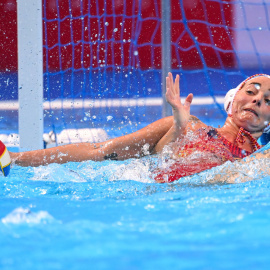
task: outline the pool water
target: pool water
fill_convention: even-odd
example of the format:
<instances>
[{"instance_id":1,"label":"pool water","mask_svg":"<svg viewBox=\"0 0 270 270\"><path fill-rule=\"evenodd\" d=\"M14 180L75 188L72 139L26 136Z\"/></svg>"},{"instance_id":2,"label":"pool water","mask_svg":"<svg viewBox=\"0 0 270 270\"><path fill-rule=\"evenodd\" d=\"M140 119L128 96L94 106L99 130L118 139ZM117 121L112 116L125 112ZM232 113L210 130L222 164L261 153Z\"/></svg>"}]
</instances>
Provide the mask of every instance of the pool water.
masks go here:
<instances>
[{"instance_id":1,"label":"pool water","mask_svg":"<svg viewBox=\"0 0 270 270\"><path fill-rule=\"evenodd\" d=\"M210 184L211 178L223 168L230 167L233 171L232 164L226 164L194 176L185 178L170 184L159 184L152 182L150 172L152 167L157 161L155 157L148 157L138 160L93 162L89 161L80 163L54 164L35 168L14 166L8 178L0 177L0 269L165 269L269 269L270 257L270 177L265 173L260 173L259 166L268 166L268 163L260 164L255 163L244 166L235 184L219 183ZM249 174L251 181L240 183L241 177Z\"/></svg>"}]
</instances>

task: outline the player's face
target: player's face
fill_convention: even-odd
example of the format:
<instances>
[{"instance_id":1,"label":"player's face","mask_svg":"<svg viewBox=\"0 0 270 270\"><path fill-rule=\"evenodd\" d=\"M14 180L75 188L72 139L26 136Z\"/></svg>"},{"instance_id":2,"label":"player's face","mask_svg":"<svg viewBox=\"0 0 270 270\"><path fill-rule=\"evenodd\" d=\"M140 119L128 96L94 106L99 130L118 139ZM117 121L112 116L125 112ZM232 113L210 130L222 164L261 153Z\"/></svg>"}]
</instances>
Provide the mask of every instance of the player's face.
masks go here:
<instances>
[{"instance_id":1,"label":"player's face","mask_svg":"<svg viewBox=\"0 0 270 270\"><path fill-rule=\"evenodd\" d=\"M256 132L264 129L266 125L270 122L270 79L266 77L261 76L252 79L246 82L244 86L238 91L233 102L232 111L232 116L235 122L238 126L243 128L251 132Z\"/></svg>"}]
</instances>

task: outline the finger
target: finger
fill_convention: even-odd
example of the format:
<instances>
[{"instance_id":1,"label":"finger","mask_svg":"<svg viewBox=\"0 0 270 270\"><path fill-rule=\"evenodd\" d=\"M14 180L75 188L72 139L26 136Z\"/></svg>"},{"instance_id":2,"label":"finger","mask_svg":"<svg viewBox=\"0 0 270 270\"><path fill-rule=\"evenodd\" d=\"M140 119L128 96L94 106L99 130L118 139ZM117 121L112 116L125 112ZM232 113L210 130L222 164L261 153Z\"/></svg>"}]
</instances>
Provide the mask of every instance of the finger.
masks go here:
<instances>
[{"instance_id":1,"label":"finger","mask_svg":"<svg viewBox=\"0 0 270 270\"><path fill-rule=\"evenodd\" d=\"M170 82L170 78L168 77L166 77L166 92L170 91L171 86Z\"/></svg>"},{"instance_id":2,"label":"finger","mask_svg":"<svg viewBox=\"0 0 270 270\"><path fill-rule=\"evenodd\" d=\"M169 91L167 91L165 95L166 100L169 104L171 100L172 100L171 93L170 91Z\"/></svg>"},{"instance_id":3,"label":"finger","mask_svg":"<svg viewBox=\"0 0 270 270\"><path fill-rule=\"evenodd\" d=\"M177 73L174 85L175 94L178 96L180 96L180 77Z\"/></svg>"},{"instance_id":4,"label":"finger","mask_svg":"<svg viewBox=\"0 0 270 270\"><path fill-rule=\"evenodd\" d=\"M185 101L184 106L188 108L190 107L193 99L193 95L191 92L187 97Z\"/></svg>"},{"instance_id":5,"label":"finger","mask_svg":"<svg viewBox=\"0 0 270 270\"><path fill-rule=\"evenodd\" d=\"M174 85L172 73L169 72L169 91L170 91L173 96L174 94Z\"/></svg>"},{"instance_id":6,"label":"finger","mask_svg":"<svg viewBox=\"0 0 270 270\"><path fill-rule=\"evenodd\" d=\"M166 93L165 94L167 100L169 97L172 98L175 96L173 95L171 87L167 87L166 89ZM169 82L169 79L168 80Z\"/></svg>"},{"instance_id":7,"label":"finger","mask_svg":"<svg viewBox=\"0 0 270 270\"><path fill-rule=\"evenodd\" d=\"M165 94L166 101L170 104L172 105L172 103L173 103L177 100L175 99L180 97L175 96L173 92L172 92L170 88L167 88L167 90Z\"/></svg>"},{"instance_id":8,"label":"finger","mask_svg":"<svg viewBox=\"0 0 270 270\"><path fill-rule=\"evenodd\" d=\"M174 85L173 76L171 72L167 73L169 74L170 85L170 89L173 94L174 94L175 90L174 92Z\"/></svg>"}]
</instances>

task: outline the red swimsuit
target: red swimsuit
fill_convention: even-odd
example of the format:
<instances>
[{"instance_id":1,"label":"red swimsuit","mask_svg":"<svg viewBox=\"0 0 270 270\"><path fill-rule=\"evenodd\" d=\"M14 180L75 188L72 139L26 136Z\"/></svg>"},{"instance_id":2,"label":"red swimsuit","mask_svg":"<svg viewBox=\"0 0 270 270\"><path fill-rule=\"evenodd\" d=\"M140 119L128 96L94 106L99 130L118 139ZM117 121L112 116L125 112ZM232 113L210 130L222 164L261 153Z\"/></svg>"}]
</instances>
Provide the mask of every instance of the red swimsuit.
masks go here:
<instances>
[{"instance_id":1,"label":"red swimsuit","mask_svg":"<svg viewBox=\"0 0 270 270\"><path fill-rule=\"evenodd\" d=\"M167 182L172 182L182 177L188 176L211 168L222 164L229 160L229 161L233 161L236 159L243 158L251 154L250 152L244 150L233 144L227 140L218 133L216 129L211 129L208 133L205 129L205 131L200 131L199 137L198 135L195 140L190 141L183 146L177 151L177 156L180 158L167 168L154 171L155 176L155 180L162 183ZM189 157L196 152L196 153L200 155L190 158Z\"/></svg>"}]
</instances>

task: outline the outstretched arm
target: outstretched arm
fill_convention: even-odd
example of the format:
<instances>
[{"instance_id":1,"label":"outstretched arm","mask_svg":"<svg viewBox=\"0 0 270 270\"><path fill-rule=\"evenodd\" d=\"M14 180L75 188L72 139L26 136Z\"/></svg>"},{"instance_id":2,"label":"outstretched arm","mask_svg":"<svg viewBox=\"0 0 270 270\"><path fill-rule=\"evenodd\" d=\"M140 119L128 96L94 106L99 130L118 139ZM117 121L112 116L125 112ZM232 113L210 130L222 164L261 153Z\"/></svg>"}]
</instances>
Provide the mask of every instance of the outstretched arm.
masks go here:
<instances>
[{"instance_id":1,"label":"outstretched arm","mask_svg":"<svg viewBox=\"0 0 270 270\"><path fill-rule=\"evenodd\" d=\"M105 142L93 144L94 143L82 143L65 145L52 148L38 150L18 153L9 152L13 163L23 166L33 166L46 165L52 163L65 163L71 161L78 162L87 160L100 161L107 159L115 159L122 160L130 158L137 158L155 152L154 148L160 139L165 135L172 125L173 121L171 116L156 121L141 129L133 133L121 137L115 138Z\"/></svg>"},{"instance_id":2,"label":"outstretched arm","mask_svg":"<svg viewBox=\"0 0 270 270\"><path fill-rule=\"evenodd\" d=\"M166 78L166 99L168 103L172 106L173 116L174 121L172 126L170 129L163 137L156 146L155 149L156 152L160 152L168 143L173 142L179 138L181 139L183 135L185 135L187 129L194 130L199 128L205 125L194 116L190 116L190 106L193 98L193 94L189 94L185 101L183 105L181 102L179 81L180 79L179 75L177 75L174 83L172 73L168 73L168 75ZM194 123L192 125L188 123Z\"/></svg>"},{"instance_id":3,"label":"outstretched arm","mask_svg":"<svg viewBox=\"0 0 270 270\"><path fill-rule=\"evenodd\" d=\"M174 117L169 117L161 119L136 132L101 143L94 144L86 143L75 144L60 146L53 148L39 150L19 153L9 153L14 163L23 166L33 166L46 165L50 163L65 163L71 161L78 162L88 160L101 161L105 159L110 158L122 160L130 158L139 157L144 155L158 152L162 150L165 144L175 140L175 139L183 134L188 123L190 112L189 110L193 95L191 94L188 96L183 106L181 103L179 85L179 76L177 76L174 84L172 76L170 72L166 83L167 89L166 98L173 108L174 113ZM198 119L191 119L194 125Z\"/></svg>"}]
</instances>

